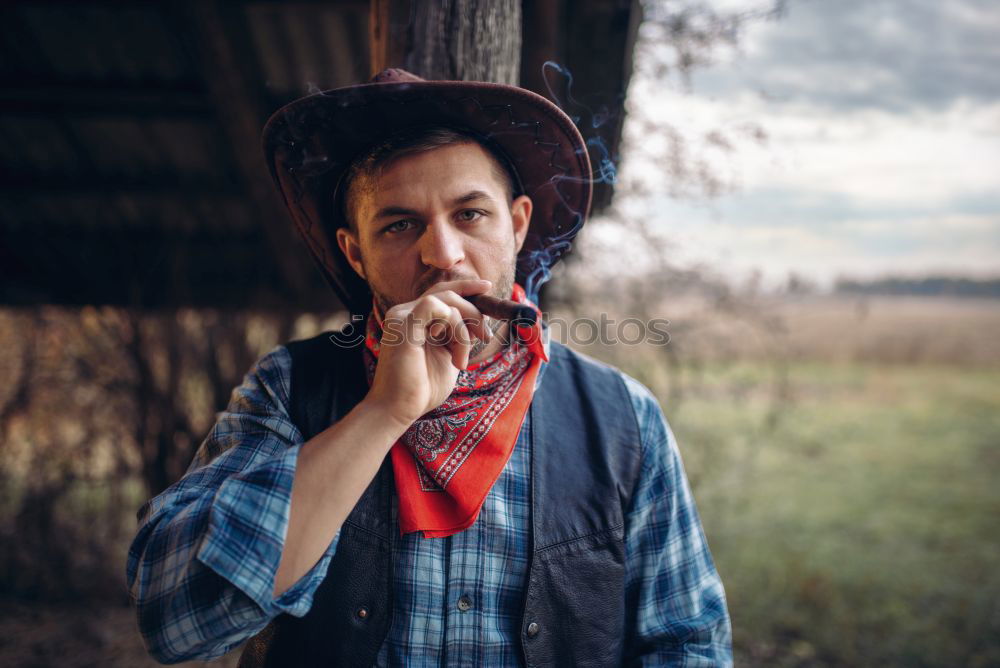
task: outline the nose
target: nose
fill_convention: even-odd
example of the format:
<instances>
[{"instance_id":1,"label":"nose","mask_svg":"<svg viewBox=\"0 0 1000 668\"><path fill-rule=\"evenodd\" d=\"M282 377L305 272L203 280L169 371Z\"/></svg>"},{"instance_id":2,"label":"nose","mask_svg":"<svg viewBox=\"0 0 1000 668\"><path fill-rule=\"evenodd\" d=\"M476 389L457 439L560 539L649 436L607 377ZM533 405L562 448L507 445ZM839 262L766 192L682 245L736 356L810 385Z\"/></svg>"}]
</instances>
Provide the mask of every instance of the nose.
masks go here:
<instances>
[{"instance_id":1,"label":"nose","mask_svg":"<svg viewBox=\"0 0 1000 668\"><path fill-rule=\"evenodd\" d=\"M464 260L464 251L460 233L451 226L446 223L436 221L426 226L421 239L421 260L427 266L433 267L444 270L450 269Z\"/></svg>"}]
</instances>

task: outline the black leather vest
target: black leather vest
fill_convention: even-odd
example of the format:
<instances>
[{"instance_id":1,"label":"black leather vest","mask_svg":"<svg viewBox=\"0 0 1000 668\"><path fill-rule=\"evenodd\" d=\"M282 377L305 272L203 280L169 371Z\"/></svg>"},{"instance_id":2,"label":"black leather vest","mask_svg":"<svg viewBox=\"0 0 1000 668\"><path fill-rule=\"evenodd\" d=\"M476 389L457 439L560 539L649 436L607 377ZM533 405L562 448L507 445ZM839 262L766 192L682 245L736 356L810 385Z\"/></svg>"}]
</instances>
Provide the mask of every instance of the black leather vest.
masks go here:
<instances>
[{"instance_id":1,"label":"black leather vest","mask_svg":"<svg viewBox=\"0 0 1000 668\"><path fill-rule=\"evenodd\" d=\"M621 666L635 649L623 646L634 628L636 603L624 586L624 511L628 506L640 468L638 424L623 382L615 371L553 342L548 366L530 407L532 532L531 554L519 641L526 666ZM342 526L340 542L309 612L302 618L281 614L246 644L239 667L372 666L388 632L393 613L393 550L399 527L390 526L394 480L389 456ZM367 389L360 348L334 345L328 333L286 345L292 357L291 390L292 417L307 441L359 403Z\"/></svg>"}]
</instances>

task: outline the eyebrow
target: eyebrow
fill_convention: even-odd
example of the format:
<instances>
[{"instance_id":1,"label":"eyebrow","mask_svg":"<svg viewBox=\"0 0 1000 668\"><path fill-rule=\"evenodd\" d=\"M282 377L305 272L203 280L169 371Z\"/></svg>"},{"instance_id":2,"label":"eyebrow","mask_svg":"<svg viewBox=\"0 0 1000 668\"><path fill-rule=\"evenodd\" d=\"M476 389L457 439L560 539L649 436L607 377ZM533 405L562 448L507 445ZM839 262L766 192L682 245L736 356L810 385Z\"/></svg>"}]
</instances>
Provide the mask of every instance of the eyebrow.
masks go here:
<instances>
[{"instance_id":1,"label":"eyebrow","mask_svg":"<svg viewBox=\"0 0 1000 668\"><path fill-rule=\"evenodd\" d=\"M453 206L461 204L465 204L473 201L484 200L488 200L492 201L494 198L484 191L477 190L473 190L453 200L452 204Z\"/></svg>"},{"instance_id":2,"label":"eyebrow","mask_svg":"<svg viewBox=\"0 0 1000 668\"><path fill-rule=\"evenodd\" d=\"M372 219L377 220L383 218L401 216L420 216L419 212L408 208L397 206L387 206L379 210ZM473 190L457 197L451 201L451 206L453 207L472 202L482 200L494 201L493 197L484 191L478 190Z\"/></svg>"}]
</instances>

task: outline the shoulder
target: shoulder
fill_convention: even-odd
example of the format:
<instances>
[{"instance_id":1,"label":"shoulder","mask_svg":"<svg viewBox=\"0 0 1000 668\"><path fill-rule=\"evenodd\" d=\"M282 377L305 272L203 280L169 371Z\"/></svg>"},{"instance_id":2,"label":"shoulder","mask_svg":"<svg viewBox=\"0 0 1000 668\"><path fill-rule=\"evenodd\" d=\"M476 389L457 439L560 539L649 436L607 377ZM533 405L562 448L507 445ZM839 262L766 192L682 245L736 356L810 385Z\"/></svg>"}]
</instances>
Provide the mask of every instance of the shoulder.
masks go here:
<instances>
[{"instance_id":1,"label":"shoulder","mask_svg":"<svg viewBox=\"0 0 1000 668\"><path fill-rule=\"evenodd\" d=\"M667 422L657 398L649 388L631 376L623 372L619 372L628 392L631 404L635 412L642 431L647 434L651 426Z\"/></svg>"},{"instance_id":2,"label":"shoulder","mask_svg":"<svg viewBox=\"0 0 1000 668\"><path fill-rule=\"evenodd\" d=\"M656 397L646 386L631 376L616 367L574 350L558 342L553 342L551 347L552 353L552 362L557 365L564 365L570 368L574 373L585 373L594 377L598 382L609 383L622 386L630 403L637 414L644 414L652 411L658 414L662 414Z\"/></svg>"},{"instance_id":3,"label":"shoulder","mask_svg":"<svg viewBox=\"0 0 1000 668\"><path fill-rule=\"evenodd\" d=\"M207 464L226 452L234 450L239 446L257 442L257 435L271 431L290 443L296 439L295 429L287 422L289 395L290 360L287 349L279 344L256 360L245 374L241 383L233 389L228 403L224 410L216 414L216 422L200 446L189 468L189 472ZM247 433L256 434L253 438L247 439Z\"/></svg>"},{"instance_id":4,"label":"shoulder","mask_svg":"<svg viewBox=\"0 0 1000 668\"><path fill-rule=\"evenodd\" d=\"M552 361L558 365L564 365L573 375L584 374L591 378L591 383L608 388L615 387L619 388L621 399L631 408L639 432L641 446L644 453L651 447L669 447L673 439L671 431L658 400L651 390L639 381L616 367L600 361L554 341L552 347Z\"/></svg>"},{"instance_id":5,"label":"shoulder","mask_svg":"<svg viewBox=\"0 0 1000 668\"><path fill-rule=\"evenodd\" d=\"M288 349L285 345L277 345L257 360L245 375L242 384L234 390L232 402L238 402L242 399L267 400L268 403L275 403L281 406L287 406L291 360Z\"/></svg>"},{"instance_id":6,"label":"shoulder","mask_svg":"<svg viewBox=\"0 0 1000 668\"><path fill-rule=\"evenodd\" d=\"M340 331L325 331L309 338L297 339L276 346L256 362L245 378L244 387L262 389L277 403L290 412L295 387L309 380L315 375L325 374L330 368L336 368L343 362L339 359L348 351L363 345L364 338L359 334L352 337L349 325Z\"/></svg>"},{"instance_id":7,"label":"shoulder","mask_svg":"<svg viewBox=\"0 0 1000 668\"><path fill-rule=\"evenodd\" d=\"M576 351L561 343L554 341L550 345L550 361L554 366L574 375L586 375L598 382L617 384L621 382L623 373L615 367L580 352Z\"/></svg>"},{"instance_id":8,"label":"shoulder","mask_svg":"<svg viewBox=\"0 0 1000 668\"><path fill-rule=\"evenodd\" d=\"M317 351L324 350L331 346L338 337L342 337L349 326L345 326L344 330L330 330L322 332L311 337L293 340L287 342L280 347L284 348L290 355L302 351Z\"/></svg>"},{"instance_id":9,"label":"shoulder","mask_svg":"<svg viewBox=\"0 0 1000 668\"><path fill-rule=\"evenodd\" d=\"M339 330L328 330L311 337L288 342L283 345L289 357L290 363L305 367L311 366L315 363L327 363L335 361L352 351L356 353L364 345L365 337L365 326L363 321L359 323L347 323Z\"/></svg>"}]
</instances>

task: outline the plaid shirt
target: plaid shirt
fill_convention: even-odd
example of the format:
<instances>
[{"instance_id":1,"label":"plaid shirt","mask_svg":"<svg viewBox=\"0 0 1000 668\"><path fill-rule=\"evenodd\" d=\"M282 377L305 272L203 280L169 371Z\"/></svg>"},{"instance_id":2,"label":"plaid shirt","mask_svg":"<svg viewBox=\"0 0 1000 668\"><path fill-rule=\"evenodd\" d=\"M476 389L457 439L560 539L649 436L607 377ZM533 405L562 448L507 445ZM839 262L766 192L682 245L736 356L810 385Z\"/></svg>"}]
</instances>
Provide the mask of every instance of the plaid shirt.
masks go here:
<instances>
[{"instance_id":1,"label":"plaid shirt","mask_svg":"<svg viewBox=\"0 0 1000 668\"><path fill-rule=\"evenodd\" d=\"M318 563L277 600L273 597L273 583L287 530L292 483L303 437L289 419L290 355L281 345L260 359L233 393L229 404L201 446L185 476L138 511L139 528L128 554L127 583L149 653L162 663L221 656L261 630L279 613L306 615L338 545L339 531ZM524 589L529 559L529 443L527 418L511 458L485 500L479 518L469 529L449 537L426 539L417 531L399 538L394 566L394 616L375 665L442 666L523 666L518 646ZM731 664L730 625L723 588L709 552L675 441L654 396L638 382L623 374L639 422L643 463L633 502L626 515L626 588L639 588L636 646L652 648L639 662L643 665L716 666ZM398 508L393 494L393 521Z\"/></svg>"}]
</instances>

